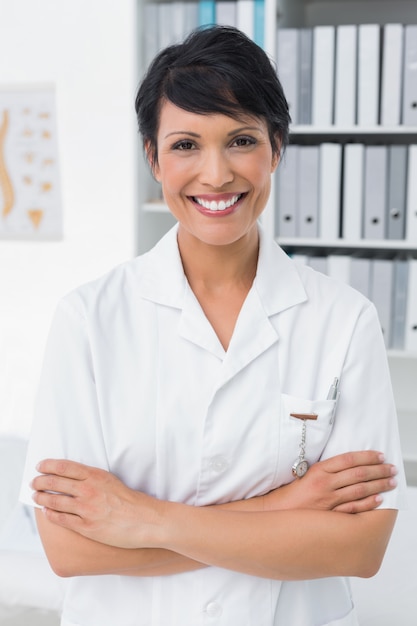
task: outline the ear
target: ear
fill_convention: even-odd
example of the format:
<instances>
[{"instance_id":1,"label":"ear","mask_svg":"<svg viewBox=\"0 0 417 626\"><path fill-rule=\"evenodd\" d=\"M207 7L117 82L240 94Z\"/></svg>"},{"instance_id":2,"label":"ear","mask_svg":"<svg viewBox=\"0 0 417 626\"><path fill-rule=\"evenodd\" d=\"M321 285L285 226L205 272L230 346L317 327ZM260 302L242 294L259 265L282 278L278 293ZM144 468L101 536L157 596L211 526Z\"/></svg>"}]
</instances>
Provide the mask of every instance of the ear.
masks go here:
<instances>
[{"instance_id":1,"label":"ear","mask_svg":"<svg viewBox=\"0 0 417 626\"><path fill-rule=\"evenodd\" d=\"M280 153L278 152L274 152L272 157L271 170L271 174L275 172L276 168L277 168L280 161Z\"/></svg>"},{"instance_id":2,"label":"ear","mask_svg":"<svg viewBox=\"0 0 417 626\"><path fill-rule=\"evenodd\" d=\"M152 148L150 140L147 140L144 145L145 152L148 163L151 170L152 174L156 181L160 182L159 175L159 168L157 160L155 158L155 154Z\"/></svg>"},{"instance_id":3,"label":"ear","mask_svg":"<svg viewBox=\"0 0 417 626\"><path fill-rule=\"evenodd\" d=\"M280 161L281 153L281 139L278 133L275 137L276 143L275 141L276 148L273 152L272 158L271 169L271 174L274 173Z\"/></svg>"}]
</instances>

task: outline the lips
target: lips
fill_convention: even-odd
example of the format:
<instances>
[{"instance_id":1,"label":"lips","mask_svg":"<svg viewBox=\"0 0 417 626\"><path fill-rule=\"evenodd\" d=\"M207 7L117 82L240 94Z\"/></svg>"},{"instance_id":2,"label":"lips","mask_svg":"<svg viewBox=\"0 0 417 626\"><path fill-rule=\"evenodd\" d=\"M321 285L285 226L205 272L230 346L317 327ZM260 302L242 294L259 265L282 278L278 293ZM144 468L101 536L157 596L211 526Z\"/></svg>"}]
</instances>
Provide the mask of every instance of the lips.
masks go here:
<instances>
[{"instance_id":1,"label":"lips","mask_svg":"<svg viewBox=\"0 0 417 626\"><path fill-rule=\"evenodd\" d=\"M244 195L245 194L241 193L237 194L230 194L226 197L224 196L215 200L213 197L192 196L192 200L201 207L207 211L214 212L224 212L234 207Z\"/></svg>"}]
</instances>

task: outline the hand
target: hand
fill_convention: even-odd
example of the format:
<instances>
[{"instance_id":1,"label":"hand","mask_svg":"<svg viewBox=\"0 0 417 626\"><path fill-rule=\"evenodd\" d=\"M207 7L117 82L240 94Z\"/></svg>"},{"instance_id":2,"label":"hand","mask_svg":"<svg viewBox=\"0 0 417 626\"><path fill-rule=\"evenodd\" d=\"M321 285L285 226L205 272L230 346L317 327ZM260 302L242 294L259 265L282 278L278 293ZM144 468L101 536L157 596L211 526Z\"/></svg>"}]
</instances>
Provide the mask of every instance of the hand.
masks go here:
<instances>
[{"instance_id":1,"label":"hand","mask_svg":"<svg viewBox=\"0 0 417 626\"><path fill-rule=\"evenodd\" d=\"M114 475L107 471L66 460L44 460L36 467L41 474L33 480L31 485L35 492L32 499L41 506L46 517L50 522L74 531L86 537L105 544L123 548L151 547L148 540L158 521L158 508L162 503L147 495L129 488Z\"/></svg>"},{"instance_id":2,"label":"hand","mask_svg":"<svg viewBox=\"0 0 417 626\"><path fill-rule=\"evenodd\" d=\"M311 466L303 478L294 481L266 495L264 504L265 508L272 510L279 509L303 509L331 510L348 513L357 513L369 511L375 509L383 500L381 493L394 489L397 483L394 477L397 471L393 465L385 463L383 454L373 451L359 451L346 453L318 462Z\"/></svg>"}]
</instances>

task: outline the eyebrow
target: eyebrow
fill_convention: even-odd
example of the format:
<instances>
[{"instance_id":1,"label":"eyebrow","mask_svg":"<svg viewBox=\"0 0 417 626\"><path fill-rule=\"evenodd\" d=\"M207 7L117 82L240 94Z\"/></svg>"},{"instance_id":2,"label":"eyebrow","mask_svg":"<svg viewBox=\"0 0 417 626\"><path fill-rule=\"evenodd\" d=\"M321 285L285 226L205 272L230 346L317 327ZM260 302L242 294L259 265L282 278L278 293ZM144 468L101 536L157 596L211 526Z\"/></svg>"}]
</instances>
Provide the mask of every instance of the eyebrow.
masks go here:
<instances>
[{"instance_id":1,"label":"eyebrow","mask_svg":"<svg viewBox=\"0 0 417 626\"><path fill-rule=\"evenodd\" d=\"M167 138L173 135L186 135L197 138L202 136L197 133L186 130L179 130L177 131L173 131L164 136ZM255 126L244 126L233 130L228 133L227 136L232 136L240 132L245 131L260 131L260 128Z\"/></svg>"}]
</instances>

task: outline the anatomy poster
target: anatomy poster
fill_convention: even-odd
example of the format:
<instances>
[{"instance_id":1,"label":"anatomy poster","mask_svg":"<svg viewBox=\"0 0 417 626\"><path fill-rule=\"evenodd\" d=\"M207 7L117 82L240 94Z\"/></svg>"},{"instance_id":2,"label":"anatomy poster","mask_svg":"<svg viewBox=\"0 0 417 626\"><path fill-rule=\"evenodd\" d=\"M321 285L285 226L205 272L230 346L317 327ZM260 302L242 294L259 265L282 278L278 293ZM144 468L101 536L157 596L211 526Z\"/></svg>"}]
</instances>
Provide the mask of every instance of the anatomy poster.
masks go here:
<instances>
[{"instance_id":1,"label":"anatomy poster","mask_svg":"<svg viewBox=\"0 0 417 626\"><path fill-rule=\"evenodd\" d=\"M5 88L0 87L0 239L60 239L62 235L62 214L57 143L57 132L55 94L53 87Z\"/></svg>"}]
</instances>

